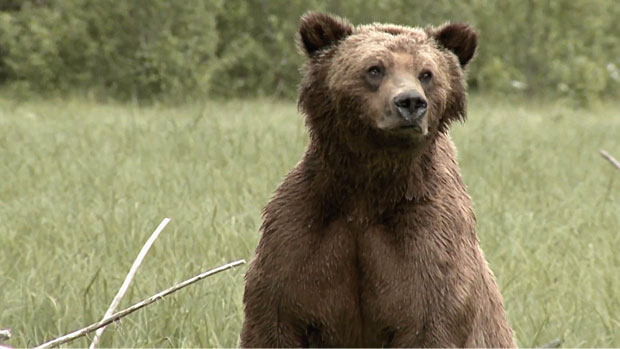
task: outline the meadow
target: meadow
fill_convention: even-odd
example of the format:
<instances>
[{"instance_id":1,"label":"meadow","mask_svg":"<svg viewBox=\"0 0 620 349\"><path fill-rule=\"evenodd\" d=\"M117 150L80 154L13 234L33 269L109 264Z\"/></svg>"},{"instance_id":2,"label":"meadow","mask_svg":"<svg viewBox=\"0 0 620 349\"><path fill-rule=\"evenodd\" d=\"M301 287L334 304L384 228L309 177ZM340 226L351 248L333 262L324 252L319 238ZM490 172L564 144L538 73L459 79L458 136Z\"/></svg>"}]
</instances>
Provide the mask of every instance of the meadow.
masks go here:
<instances>
[{"instance_id":1,"label":"meadow","mask_svg":"<svg viewBox=\"0 0 620 349\"><path fill-rule=\"evenodd\" d=\"M14 337L6 344L16 347L36 345L101 319L144 242L164 217L173 218L145 259L120 309L201 272L241 257L250 260L258 240L262 208L284 175L295 165L303 153L307 139L303 123L294 103L267 99L218 101L208 100L182 106L168 106L101 103L79 98L67 98L21 101L0 96L0 328L12 328ZM481 95L470 98L469 120L452 128L463 176L474 202L479 236L487 259L500 284L509 317L520 346L539 346L559 337L567 347L620 347L620 173L597 153L603 148L620 159L620 104L604 103L587 110L573 108L566 104L495 100ZM242 318L243 266L211 277L127 317L105 330L102 347L237 347ZM84 348L91 342L85 337L67 345Z\"/></svg>"}]
</instances>

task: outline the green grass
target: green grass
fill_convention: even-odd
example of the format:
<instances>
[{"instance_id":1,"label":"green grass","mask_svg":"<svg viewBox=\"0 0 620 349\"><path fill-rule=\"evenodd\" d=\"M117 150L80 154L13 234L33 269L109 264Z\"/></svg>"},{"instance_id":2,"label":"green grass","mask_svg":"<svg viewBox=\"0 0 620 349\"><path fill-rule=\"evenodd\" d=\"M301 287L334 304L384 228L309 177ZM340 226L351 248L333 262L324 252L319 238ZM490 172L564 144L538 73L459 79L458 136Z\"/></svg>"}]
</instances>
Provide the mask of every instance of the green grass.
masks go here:
<instances>
[{"instance_id":1,"label":"green grass","mask_svg":"<svg viewBox=\"0 0 620 349\"><path fill-rule=\"evenodd\" d=\"M77 99L18 102L0 98L0 328L11 327L15 336L8 344L17 347L36 345L98 320L107 308L143 243L165 216L173 219L151 250L120 307L128 306L190 276L237 258L250 259L257 242L261 210L280 180L298 161L307 142L302 121L293 102L253 101L206 102L182 107L140 107L129 105L99 104ZM601 147L620 158L620 105L607 104L586 112L559 105L496 102L480 96L471 99L468 123L452 127L464 178L475 204L481 243L502 290L510 320L520 346L538 346L560 336L566 346L620 346L620 173L597 154ZM242 318L243 277L246 266L211 277L129 316L106 331L101 345L119 347L196 347L237 345ZM88 339L79 339L69 346L88 346Z\"/></svg>"}]
</instances>

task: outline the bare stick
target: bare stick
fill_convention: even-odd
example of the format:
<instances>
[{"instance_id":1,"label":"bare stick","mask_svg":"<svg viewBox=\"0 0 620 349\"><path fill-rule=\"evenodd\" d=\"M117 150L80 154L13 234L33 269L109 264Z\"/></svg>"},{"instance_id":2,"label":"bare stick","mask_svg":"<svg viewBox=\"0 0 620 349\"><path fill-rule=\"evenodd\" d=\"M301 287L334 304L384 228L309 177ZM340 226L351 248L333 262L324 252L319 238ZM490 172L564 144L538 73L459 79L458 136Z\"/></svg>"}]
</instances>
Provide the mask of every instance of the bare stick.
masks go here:
<instances>
[{"instance_id":1,"label":"bare stick","mask_svg":"<svg viewBox=\"0 0 620 349\"><path fill-rule=\"evenodd\" d=\"M620 162L617 161L617 160L604 150L600 150L600 154L612 164L616 169L620 171Z\"/></svg>"},{"instance_id":2,"label":"bare stick","mask_svg":"<svg viewBox=\"0 0 620 349\"><path fill-rule=\"evenodd\" d=\"M113 300L102 319L104 319L113 314L136 274L139 267L149 250L161 232L169 222L171 218L164 218L162 221L143 246L128 273L125 279ZM104 326L97 330L89 349L95 349L99 342L101 336L106 327Z\"/></svg>"},{"instance_id":3,"label":"bare stick","mask_svg":"<svg viewBox=\"0 0 620 349\"><path fill-rule=\"evenodd\" d=\"M0 332L0 347L2 346L4 342L9 340L11 338L12 334L10 329L1 329Z\"/></svg>"},{"instance_id":4,"label":"bare stick","mask_svg":"<svg viewBox=\"0 0 620 349\"><path fill-rule=\"evenodd\" d=\"M89 333L118 320L146 306L155 302L160 299L185 287L212 275L246 263L245 260L241 259L210 270L186 280L172 287L158 293L146 299L112 315L98 322L81 329L47 342L35 347L35 349L48 348L64 344Z\"/></svg>"},{"instance_id":5,"label":"bare stick","mask_svg":"<svg viewBox=\"0 0 620 349\"><path fill-rule=\"evenodd\" d=\"M557 348L562 344L562 340L558 338L555 339L547 343L540 347L541 348Z\"/></svg>"}]
</instances>

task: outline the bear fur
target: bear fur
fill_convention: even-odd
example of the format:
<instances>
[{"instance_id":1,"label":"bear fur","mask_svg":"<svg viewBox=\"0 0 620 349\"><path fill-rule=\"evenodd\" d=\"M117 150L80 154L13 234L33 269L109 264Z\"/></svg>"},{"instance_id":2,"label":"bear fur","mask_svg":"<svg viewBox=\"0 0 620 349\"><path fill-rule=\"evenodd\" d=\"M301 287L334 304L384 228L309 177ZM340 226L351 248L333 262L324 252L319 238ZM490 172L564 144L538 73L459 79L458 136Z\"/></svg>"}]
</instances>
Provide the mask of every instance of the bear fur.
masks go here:
<instances>
[{"instance_id":1,"label":"bear fur","mask_svg":"<svg viewBox=\"0 0 620 349\"><path fill-rule=\"evenodd\" d=\"M308 58L300 88L299 106L305 117L310 140L303 158L278 187L265 209L259 245L246 277L244 299L245 315L241 336L241 347L514 347L512 332L505 315L501 294L479 246L471 201L461 177L453 144L447 132L451 121L465 119L466 99L464 69L474 55L477 44L477 34L468 25L454 24L424 29L393 25L375 24L354 27L343 19L319 13L308 13L301 18L300 46Z\"/></svg>"}]
</instances>

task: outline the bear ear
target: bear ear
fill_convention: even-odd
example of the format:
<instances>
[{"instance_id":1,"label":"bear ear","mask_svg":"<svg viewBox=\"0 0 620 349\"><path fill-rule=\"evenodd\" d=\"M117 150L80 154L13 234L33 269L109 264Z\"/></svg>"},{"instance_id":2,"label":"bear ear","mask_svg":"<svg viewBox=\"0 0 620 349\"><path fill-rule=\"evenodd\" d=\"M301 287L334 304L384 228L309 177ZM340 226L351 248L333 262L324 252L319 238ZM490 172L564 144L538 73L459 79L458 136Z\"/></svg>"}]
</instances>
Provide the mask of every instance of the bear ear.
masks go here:
<instances>
[{"instance_id":1,"label":"bear ear","mask_svg":"<svg viewBox=\"0 0 620 349\"><path fill-rule=\"evenodd\" d=\"M353 30L352 26L346 21L340 18L321 13L313 12L307 12L302 16L299 30L300 40L304 51L309 57L313 57L315 53L334 44L350 35Z\"/></svg>"},{"instance_id":2,"label":"bear ear","mask_svg":"<svg viewBox=\"0 0 620 349\"><path fill-rule=\"evenodd\" d=\"M472 27L466 24L458 23L453 24L446 24L438 28L431 30L430 35L442 46L453 52L458 57L460 65L464 68L474 55L477 47L477 34Z\"/></svg>"}]
</instances>

